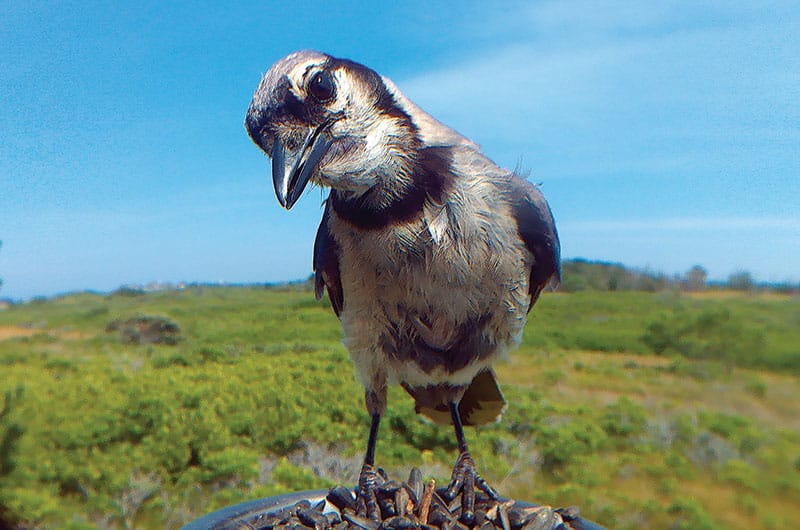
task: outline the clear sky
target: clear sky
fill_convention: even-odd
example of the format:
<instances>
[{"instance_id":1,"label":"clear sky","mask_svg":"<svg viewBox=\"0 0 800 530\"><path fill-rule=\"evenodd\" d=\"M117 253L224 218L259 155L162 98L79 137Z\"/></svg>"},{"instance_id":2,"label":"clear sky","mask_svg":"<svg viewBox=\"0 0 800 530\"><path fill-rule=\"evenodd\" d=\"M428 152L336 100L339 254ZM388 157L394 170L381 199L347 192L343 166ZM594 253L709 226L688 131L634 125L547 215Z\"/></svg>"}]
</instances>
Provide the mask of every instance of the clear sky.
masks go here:
<instances>
[{"instance_id":1,"label":"clear sky","mask_svg":"<svg viewBox=\"0 0 800 530\"><path fill-rule=\"evenodd\" d=\"M701 263L716 280L745 269L761 281L800 281L800 2L697 2L425 2L49 2L10 0L0 3L0 287L0 296L18 299L84 289L111 290L122 284L156 281L259 282L306 278L311 272L311 251L323 194L314 188L288 213L279 208L271 187L269 162L249 140L241 123L260 76L279 58L296 49L310 48L357 60L392 78L406 95L442 121L476 141L501 166L529 170L531 180L540 182L557 219L564 256L608 260L671 274Z\"/></svg>"}]
</instances>

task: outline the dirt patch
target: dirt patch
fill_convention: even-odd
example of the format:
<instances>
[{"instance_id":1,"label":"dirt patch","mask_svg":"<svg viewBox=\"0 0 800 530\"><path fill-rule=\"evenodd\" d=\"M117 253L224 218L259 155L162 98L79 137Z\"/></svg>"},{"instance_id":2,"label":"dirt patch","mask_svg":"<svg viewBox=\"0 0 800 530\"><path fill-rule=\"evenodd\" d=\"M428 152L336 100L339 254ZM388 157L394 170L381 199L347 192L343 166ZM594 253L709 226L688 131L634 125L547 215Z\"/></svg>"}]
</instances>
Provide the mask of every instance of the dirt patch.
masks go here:
<instances>
[{"instance_id":1,"label":"dirt patch","mask_svg":"<svg viewBox=\"0 0 800 530\"><path fill-rule=\"evenodd\" d=\"M29 337L44 334L62 339L69 339L74 340L84 338L84 335L77 331L61 331L20 326L0 326L0 341L23 337Z\"/></svg>"},{"instance_id":2,"label":"dirt patch","mask_svg":"<svg viewBox=\"0 0 800 530\"><path fill-rule=\"evenodd\" d=\"M0 326L0 340L4 340L22 337L27 337L47 332L45 330L15 326Z\"/></svg>"},{"instance_id":3,"label":"dirt patch","mask_svg":"<svg viewBox=\"0 0 800 530\"><path fill-rule=\"evenodd\" d=\"M726 290L705 290L707 291L687 292L683 294L692 299L710 300L748 299L753 300L782 301L792 299L793 295L788 293L768 292L753 292Z\"/></svg>"}]
</instances>

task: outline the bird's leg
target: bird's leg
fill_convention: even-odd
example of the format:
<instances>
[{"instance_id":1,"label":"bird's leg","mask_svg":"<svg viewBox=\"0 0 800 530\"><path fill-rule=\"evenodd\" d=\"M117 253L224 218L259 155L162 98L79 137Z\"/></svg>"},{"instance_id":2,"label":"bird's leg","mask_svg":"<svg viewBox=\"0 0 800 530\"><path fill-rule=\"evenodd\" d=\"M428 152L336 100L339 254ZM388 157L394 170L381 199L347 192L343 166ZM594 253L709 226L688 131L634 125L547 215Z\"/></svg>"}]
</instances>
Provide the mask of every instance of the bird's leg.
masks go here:
<instances>
[{"instance_id":1,"label":"bird's leg","mask_svg":"<svg viewBox=\"0 0 800 530\"><path fill-rule=\"evenodd\" d=\"M454 467L450 483L445 493L447 500L452 500L461 490L463 494L461 503L462 509L461 521L470 526L474 519L475 490L476 486L494 500L499 498L497 493L477 472L475 464L469 452L464 434L457 402L450 402L449 406L458 444L459 456Z\"/></svg>"},{"instance_id":2,"label":"bird's leg","mask_svg":"<svg viewBox=\"0 0 800 530\"><path fill-rule=\"evenodd\" d=\"M383 480L374 464L375 449L381 416L386 407L385 388L382 397L379 392L367 391L365 397L367 408L371 415L370 431L363 465L359 476L357 496L358 514L374 520L380 520L380 513L376 496L376 490Z\"/></svg>"}]
</instances>

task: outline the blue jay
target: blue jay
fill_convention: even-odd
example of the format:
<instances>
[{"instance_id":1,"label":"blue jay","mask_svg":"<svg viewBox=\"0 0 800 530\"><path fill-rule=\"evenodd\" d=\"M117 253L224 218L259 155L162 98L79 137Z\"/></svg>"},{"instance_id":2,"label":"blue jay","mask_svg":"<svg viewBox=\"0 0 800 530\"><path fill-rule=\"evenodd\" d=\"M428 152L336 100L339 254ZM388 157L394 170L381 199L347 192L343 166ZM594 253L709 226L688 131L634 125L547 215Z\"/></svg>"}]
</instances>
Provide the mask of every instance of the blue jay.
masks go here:
<instances>
[{"instance_id":1,"label":"blue jay","mask_svg":"<svg viewBox=\"0 0 800 530\"><path fill-rule=\"evenodd\" d=\"M280 60L262 77L247 112L245 126L251 138L272 160L272 179L279 203L290 210L310 182L330 189L314 245L315 292L318 300L326 290L343 330L344 341L365 388L365 402L372 421L357 493L363 513L377 518L375 490L380 480L373 461L380 420L386 409L388 383L398 383L415 399L417 411L435 421L454 425L459 453L446 494L450 499L462 492L462 522L472 521L476 486L496 499L497 494L478 474L465 439L463 426L493 422L506 407L491 367L493 361L518 344L528 313L544 288L560 279L560 245L550 208L538 188L489 160L475 143L442 124L406 98L391 81L359 63L311 51L299 51Z\"/></svg>"}]
</instances>

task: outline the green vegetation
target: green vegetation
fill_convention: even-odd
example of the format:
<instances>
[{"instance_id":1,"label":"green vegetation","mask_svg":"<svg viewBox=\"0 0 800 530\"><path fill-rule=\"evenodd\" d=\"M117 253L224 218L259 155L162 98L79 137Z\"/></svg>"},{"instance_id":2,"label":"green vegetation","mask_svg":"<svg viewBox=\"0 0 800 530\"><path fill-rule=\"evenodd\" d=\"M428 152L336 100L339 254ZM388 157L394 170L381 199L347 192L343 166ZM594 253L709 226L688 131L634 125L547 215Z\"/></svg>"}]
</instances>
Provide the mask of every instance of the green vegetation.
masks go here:
<instances>
[{"instance_id":1,"label":"green vegetation","mask_svg":"<svg viewBox=\"0 0 800 530\"><path fill-rule=\"evenodd\" d=\"M736 292L768 292L790 294L800 294L800 284L788 282L758 283L748 271L739 271L731 274L725 282L707 282L708 273L701 265L692 266L685 274L671 276L649 270L637 270L618 263L574 258L562 262L562 281L559 291L564 292L573 292L589 290L600 291L638 291L655 292L669 289L690 292L696 292L711 288Z\"/></svg>"},{"instance_id":2,"label":"green vegetation","mask_svg":"<svg viewBox=\"0 0 800 530\"><path fill-rule=\"evenodd\" d=\"M342 345L340 327L327 303L317 303L304 285L285 287L192 288L146 294L129 288L110 295L78 294L14 305L0 314L0 528L172 528L225 505L282 492L325 487L336 482L355 483L368 426L362 391ZM792 528L800 526L800 302L788 296L726 293L599 292L589 289L568 294L545 294L538 304L518 350L496 368L510 405L501 423L467 431L480 471L506 495L552 505L579 505L584 516L614 528ZM390 473L404 475L412 465L444 482L456 455L452 430L422 422L402 389L393 388L376 458ZM120 323L150 324L145 341ZM173 340L157 340L163 331Z\"/></svg>"}]
</instances>

